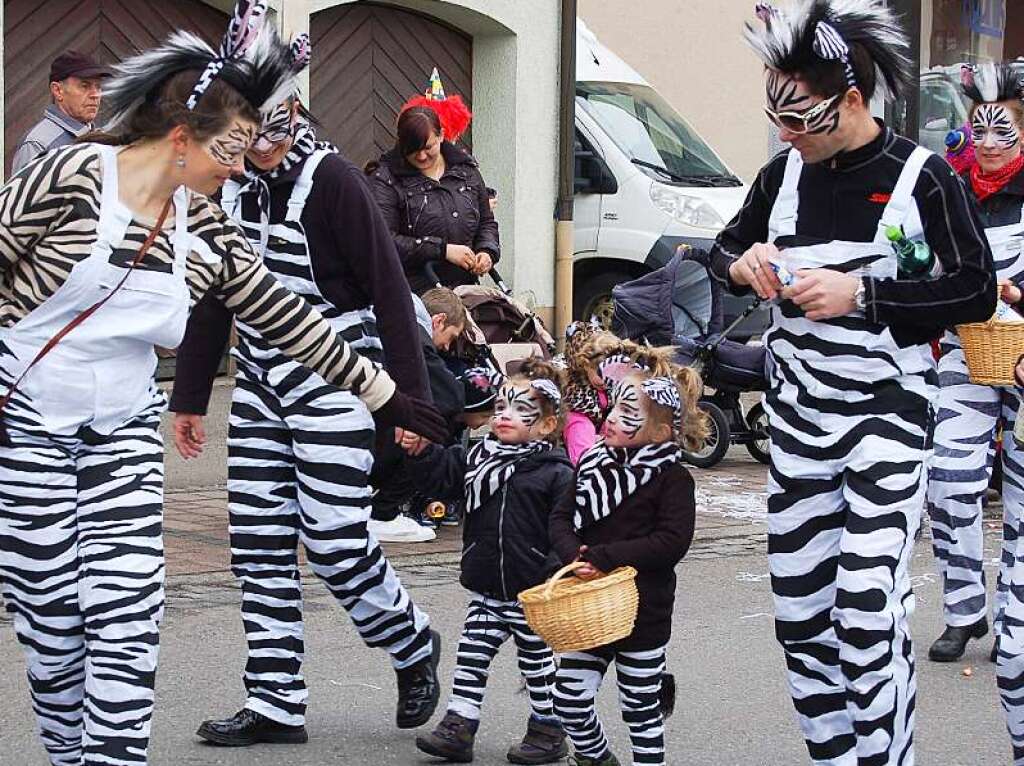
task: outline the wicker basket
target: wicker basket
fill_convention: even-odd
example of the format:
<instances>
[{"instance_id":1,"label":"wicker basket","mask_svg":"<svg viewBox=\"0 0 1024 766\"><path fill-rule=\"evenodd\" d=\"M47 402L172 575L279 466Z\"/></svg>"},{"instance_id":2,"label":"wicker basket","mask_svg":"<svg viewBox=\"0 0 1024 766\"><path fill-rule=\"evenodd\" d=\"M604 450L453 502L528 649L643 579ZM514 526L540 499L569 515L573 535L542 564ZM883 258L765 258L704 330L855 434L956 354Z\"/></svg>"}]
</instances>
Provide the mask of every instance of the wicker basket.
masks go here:
<instances>
[{"instance_id":1,"label":"wicker basket","mask_svg":"<svg viewBox=\"0 0 1024 766\"><path fill-rule=\"evenodd\" d=\"M988 322L963 324L956 327L964 352L971 381L977 384L1001 386L1015 386L1014 369L1018 360L1024 353L1024 322L1008 322L989 320Z\"/></svg>"},{"instance_id":2,"label":"wicker basket","mask_svg":"<svg viewBox=\"0 0 1024 766\"><path fill-rule=\"evenodd\" d=\"M585 580L577 578L561 579L564 575L584 566L584 562L574 562L559 570L545 583L521 592L519 596L528 624L556 652L582 651L605 645L629 636L632 632L637 613L639 598L635 582L636 570L631 567L621 567L600 578Z\"/></svg>"}]
</instances>

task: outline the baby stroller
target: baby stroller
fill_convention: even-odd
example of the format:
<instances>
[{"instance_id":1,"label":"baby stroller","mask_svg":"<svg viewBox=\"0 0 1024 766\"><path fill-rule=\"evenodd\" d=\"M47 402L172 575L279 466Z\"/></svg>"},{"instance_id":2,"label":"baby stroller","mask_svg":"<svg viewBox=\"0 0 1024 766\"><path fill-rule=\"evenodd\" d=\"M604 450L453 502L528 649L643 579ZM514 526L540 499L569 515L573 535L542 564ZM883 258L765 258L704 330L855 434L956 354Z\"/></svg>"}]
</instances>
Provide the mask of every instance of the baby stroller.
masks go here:
<instances>
[{"instance_id":1,"label":"baby stroller","mask_svg":"<svg viewBox=\"0 0 1024 766\"><path fill-rule=\"evenodd\" d=\"M467 309L467 324L465 330L452 346L451 353L471 366L493 365L495 369L507 374L514 370L517 363L534 356L550 360L555 350L555 342L535 313L518 299L493 267L488 274L497 286L469 285L458 286L454 290ZM434 268L429 263L424 267L428 278L440 287Z\"/></svg>"},{"instance_id":2,"label":"baby stroller","mask_svg":"<svg viewBox=\"0 0 1024 766\"><path fill-rule=\"evenodd\" d=\"M709 417L711 431L702 451L686 454L687 462L702 468L712 467L722 460L731 444L742 444L755 459L767 465L770 461L767 415L760 401L745 412L740 397L743 392L765 390L768 384L765 371L766 353L763 346L749 346L728 340L726 336L757 308L756 301L727 327L723 327L722 289L711 279L707 254L703 250L680 248L666 265L635 280L617 285L612 292L614 307L611 330L620 337L656 345L677 346L677 358L680 363L695 368L701 375L707 388L698 404Z\"/></svg>"}]
</instances>

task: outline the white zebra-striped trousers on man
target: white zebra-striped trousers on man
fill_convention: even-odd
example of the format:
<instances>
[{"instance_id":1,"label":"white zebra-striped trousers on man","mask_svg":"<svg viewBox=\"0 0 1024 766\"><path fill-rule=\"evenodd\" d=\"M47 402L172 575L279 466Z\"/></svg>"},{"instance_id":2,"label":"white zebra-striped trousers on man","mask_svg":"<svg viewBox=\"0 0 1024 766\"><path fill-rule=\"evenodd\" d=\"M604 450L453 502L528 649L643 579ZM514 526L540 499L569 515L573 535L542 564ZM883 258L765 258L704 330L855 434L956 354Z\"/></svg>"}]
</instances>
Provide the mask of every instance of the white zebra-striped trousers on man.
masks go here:
<instances>
[{"instance_id":1,"label":"white zebra-striped trousers on man","mask_svg":"<svg viewBox=\"0 0 1024 766\"><path fill-rule=\"evenodd\" d=\"M0 572L5 603L26 656L29 686L42 740L53 766L140 766L147 763L159 642L159 627L164 605L164 560L162 539L163 449L157 406L152 410L103 437L89 431L80 437L50 437L22 432L8 425L12 446L0 447Z\"/></svg>"},{"instance_id":2,"label":"white zebra-striped trousers on man","mask_svg":"<svg viewBox=\"0 0 1024 766\"><path fill-rule=\"evenodd\" d=\"M560 655L554 690L555 710L577 754L592 759L603 759L609 751L608 741L595 707L595 699L610 664L615 661L620 709L629 731L634 766L665 766L664 726L660 703L661 684L666 665L666 647L640 651L618 651L606 645L586 652L573 652Z\"/></svg>"},{"instance_id":3,"label":"white zebra-striped trousers on man","mask_svg":"<svg viewBox=\"0 0 1024 766\"><path fill-rule=\"evenodd\" d=\"M244 678L248 696L245 706L280 723L303 725L308 694L301 670L304 652L301 582L297 548L300 541L305 547L309 566L346 610L367 646L387 649L395 669L405 668L429 657L431 650L428 618L413 602L366 526L370 516L369 474L373 460L374 426L367 409L352 393L335 388L297 365L278 386L270 387L248 378L240 366L232 403L228 442L228 488L232 570L242 586L242 618L249 648Z\"/></svg>"},{"instance_id":4,"label":"white zebra-striped trousers on man","mask_svg":"<svg viewBox=\"0 0 1024 766\"><path fill-rule=\"evenodd\" d=\"M517 602L508 602L473 593L468 606L466 619L458 647L452 691L447 710L470 720L479 720L490 666L503 644L511 637L516 647L519 669L526 683L532 717L542 721L554 718L551 690L555 674L554 656L550 648L527 624L521 605Z\"/></svg>"},{"instance_id":5,"label":"white zebra-striped trousers on man","mask_svg":"<svg viewBox=\"0 0 1024 766\"><path fill-rule=\"evenodd\" d=\"M994 627L997 635L1006 603L1007 587L1004 575L1013 562L1024 499L1024 452L1012 436L1019 402L1015 389L977 385L969 381L962 348L947 348L939 363L940 385L934 456L929 476L928 504L933 536L933 549L943 586L944 622L950 626L970 626L986 616L986 587L982 514L982 502L990 480L993 447L1002 421L1002 453L1003 545L994 606Z\"/></svg>"},{"instance_id":6,"label":"white zebra-striped trousers on man","mask_svg":"<svg viewBox=\"0 0 1024 766\"><path fill-rule=\"evenodd\" d=\"M874 395L844 402L815 398L791 361L778 359L774 373L777 384L766 396L772 440L768 491L768 553L775 608L776 635L785 652L791 694L812 762L819 766L912 766L916 681L908 620L914 609L908 566L926 498L926 470L931 448L930 386L918 376L876 385Z\"/></svg>"}]
</instances>

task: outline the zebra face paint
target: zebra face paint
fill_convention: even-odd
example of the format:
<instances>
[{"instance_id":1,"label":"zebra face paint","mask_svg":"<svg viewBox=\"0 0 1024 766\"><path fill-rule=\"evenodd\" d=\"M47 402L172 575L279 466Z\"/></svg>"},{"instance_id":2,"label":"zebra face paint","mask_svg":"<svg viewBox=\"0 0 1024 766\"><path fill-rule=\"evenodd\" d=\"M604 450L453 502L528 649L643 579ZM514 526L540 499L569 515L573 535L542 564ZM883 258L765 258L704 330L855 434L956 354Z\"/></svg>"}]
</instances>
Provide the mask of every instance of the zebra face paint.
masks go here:
<instances>
[{"instance_id":1,"label":"zebra face paint","mask_svg":"<svg viewBox=\"0 0 1024 766\"><path fill-rule=\"evenodd\" d=\"M616 385L612 409L606 420L604 430L604 440L606 445L619 448L640 446L649 442L646 436L648 416L648 404L646 396L642 396L640 388L634 379L627 379Z\"/></svg>"},{"instance_id":2,"label":"zebra face paint","mask_svg":"<svg viewBox=\"0 0 1024 766\"><path fill-rule=\"evenodd\" d=\"M216 163L227 168L233 168L241 163L255 136L256 130L253 123L236 120L227 131L212 138L206 146L206 150Z\"/></svg>"},{"instance_id":3,"label":"zebra face paint","mask_svg":"<svg viewBox=\"0 0 1024 766\"><path fill-rule=\"evenodd\" d=\"M545 419L542 407L541 394L530 387L506 383L499 390L495 404L495 410L492 420L492 430L500 442L507 444L519 444L540 439L546 436L542 425Z\"/></svg>"},{"instance_id":4,"label":"zebra face paint","mask_svg":"<svg viewBox=\"0 0 1024 766\"><path fill-rule=\"evenodd\" d=\"M1021 150L1021 132L1013 112L1001 103L982 103L975 108L971 119L972 138L978 163L984 173L995 172L1017 157Z\"/></svg>"},{"instance_id":5,"label":"zebra face paint","mask_svg":"<svg viewBox=\"0 0 1024 766\"><path fill-rule=\"evenodd\" d=\"M841 106L846 92L824 98L810 92L804 82L792 76L773 70L768 70L766 82L766 114L771 122L779 128L781 140L791 144L807 163L820 162L834 155L842 149L841 128Z\"/></svg>"},{"instance_id":6,"label":"zebra face paint","mask_svg":"<svg viewBox=\"0 0 1024 766\"><path fill-rule=\"evenodd\" d=\"M244 172L244 159L245 153L256 131L256 124L246 120L236 119L224 133L215 136L203 143L190 142L179 156L174 169L178 182L202 194L211 195L216 193L232 174Z\"/></svg>"},{"instance_id":7,"label":"zebra face paint","mask_svg":"<svg viewBox=\"0 0 1024 766\"><path fill-rule=\"evenodd\" d=\"M290 100L278 105L266 115L251 147L247 154L247 159L260 170L269 171L278 166L291 147L297 126L297 103Z\"/></svg>"}]
</instances>

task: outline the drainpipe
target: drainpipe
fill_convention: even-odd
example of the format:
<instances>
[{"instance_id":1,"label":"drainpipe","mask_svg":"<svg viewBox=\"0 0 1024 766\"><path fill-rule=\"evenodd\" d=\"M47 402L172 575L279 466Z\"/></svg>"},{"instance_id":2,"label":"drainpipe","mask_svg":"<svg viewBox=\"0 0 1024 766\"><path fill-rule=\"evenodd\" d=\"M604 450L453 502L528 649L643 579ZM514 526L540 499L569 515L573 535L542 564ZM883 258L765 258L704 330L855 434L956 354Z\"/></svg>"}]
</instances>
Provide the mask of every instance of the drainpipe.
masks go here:
<instances>
[{"instance_id":1,"label":"drainpipe","mask_svg":"<svg viewBox=\"0 0 1024 766\"><path fill-rule=\"evenodd\" d=\"M555 215L556 220L555 241L555 333L560 349L564 343L564 328L572 321L574 232L573 216L574 210L574 144L576 8L577 0L561 0L560 110L559 115L559 187Z\"/></svg>"}]
</instances>

